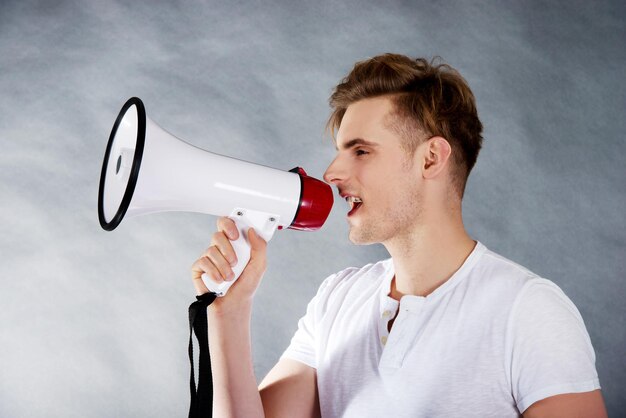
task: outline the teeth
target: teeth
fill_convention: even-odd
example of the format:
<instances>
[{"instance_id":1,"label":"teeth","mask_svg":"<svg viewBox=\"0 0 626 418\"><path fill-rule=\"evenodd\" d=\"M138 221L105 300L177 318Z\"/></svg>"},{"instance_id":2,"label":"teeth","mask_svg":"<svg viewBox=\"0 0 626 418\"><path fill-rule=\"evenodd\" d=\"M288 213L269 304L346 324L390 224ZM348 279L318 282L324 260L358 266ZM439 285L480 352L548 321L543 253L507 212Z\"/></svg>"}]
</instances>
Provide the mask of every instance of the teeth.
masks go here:
<instances>
[{"instance_id":1,"label":"teeth","mask_svg":"<svg viewBox=\"0 0 626 418\"><path fill-rule=\"evenodd\" d=\"M352 196L345 197L350 209L351 211L354 207L356 203L362 203L362 199L358 197Z\"/></svg>"}]
</instances>

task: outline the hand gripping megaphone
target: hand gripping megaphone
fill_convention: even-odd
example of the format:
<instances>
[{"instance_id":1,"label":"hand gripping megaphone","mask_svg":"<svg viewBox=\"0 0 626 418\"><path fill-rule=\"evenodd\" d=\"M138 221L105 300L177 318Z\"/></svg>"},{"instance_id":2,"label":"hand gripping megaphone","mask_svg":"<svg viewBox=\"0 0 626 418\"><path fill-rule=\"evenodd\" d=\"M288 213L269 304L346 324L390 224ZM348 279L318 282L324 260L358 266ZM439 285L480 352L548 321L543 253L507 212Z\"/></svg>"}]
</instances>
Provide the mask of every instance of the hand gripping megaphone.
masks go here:
<instances>
[{"instance_id":1,"label":"hand gripping megaphone","mask_svg":"<svg viewBox=\"0 0 626 418\"><path fill-rule=\"evenodd\" d=\"M266 241L270 240L277 229L316 230L322 226L329 215L333 202L332 190L328 184L311 177L300 167L284 171L212 153L193 146L168 133L147 117L143 102L134 96L125 103L115 121L107 144L99 183L98 212L100 225L107 231L115 229L125 217L165 211L189 211L229 217L234 220L239 232L239 238L232 242L238 261L233 268L235 280L218 284L205 274L201 278L210 291L222 297L239 276L249 261L250 253L247 231L251 226Z\"/></svg>"}]
</instances>

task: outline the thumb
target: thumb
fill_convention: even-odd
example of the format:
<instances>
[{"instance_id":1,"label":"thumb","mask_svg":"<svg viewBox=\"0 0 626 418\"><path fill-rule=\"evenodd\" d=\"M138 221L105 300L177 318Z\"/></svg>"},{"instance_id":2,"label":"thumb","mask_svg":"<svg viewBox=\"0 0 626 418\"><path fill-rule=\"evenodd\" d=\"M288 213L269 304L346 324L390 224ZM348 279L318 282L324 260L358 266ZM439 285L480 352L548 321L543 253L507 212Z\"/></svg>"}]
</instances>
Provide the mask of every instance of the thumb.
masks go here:
<instances>
[{"instance_id":1,"label":"thumb","mask_svg":"<svg viewBox=\"0 0 626 418\"><path fill-rule=\"evenodd\" d=\"M266 268L266 248L267 244L265 240L259 236L253 228L249 228L248 233L248 239L250 243L250 260L243 273L247 275L251 273L254 276L261 277Z\"/></svg>"},{"instance_id":2,"label":"thumb","mask_svg":"<svg viewBox=\"0 0 626 418\"><path fill-rule=\"evenodd\" d=\"M267 244L265 240L257 234L254 228L249 228L248 233L248 238L250 243L251 249L251 256L260 253L264 253L266 249Z\"/></svg>"}]
</instances>

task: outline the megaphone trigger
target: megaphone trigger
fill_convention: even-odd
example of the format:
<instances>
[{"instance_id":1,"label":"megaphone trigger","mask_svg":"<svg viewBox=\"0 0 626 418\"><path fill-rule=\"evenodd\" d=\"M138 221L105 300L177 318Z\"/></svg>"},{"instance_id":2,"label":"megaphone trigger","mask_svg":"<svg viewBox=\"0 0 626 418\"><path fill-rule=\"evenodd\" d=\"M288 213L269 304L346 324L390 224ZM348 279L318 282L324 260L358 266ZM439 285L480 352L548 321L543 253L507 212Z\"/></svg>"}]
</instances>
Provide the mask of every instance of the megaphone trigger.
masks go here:
<instances>
[{"instance_id":1,"label":"megaphone trigger","mask_svg":"<svg viewBox=\"0 0 626 418\"><path fill-rule=\"evenodd\" d=\"M234 221L239 232L239 238L230 242L237 256L237 263L233 267L234 279L230 281L225 281L221 283L217 283L205 273L201 277L205 285L208 289L219 297L224 296L230 288L240 276L247 265L250 258L250 252L251 246L248 237L248 229L253 227L257 234L267 242L272 238L279 224L279 216L271 213L240 208L236 208L229 217Z\"/></svg>"}]
</instances>

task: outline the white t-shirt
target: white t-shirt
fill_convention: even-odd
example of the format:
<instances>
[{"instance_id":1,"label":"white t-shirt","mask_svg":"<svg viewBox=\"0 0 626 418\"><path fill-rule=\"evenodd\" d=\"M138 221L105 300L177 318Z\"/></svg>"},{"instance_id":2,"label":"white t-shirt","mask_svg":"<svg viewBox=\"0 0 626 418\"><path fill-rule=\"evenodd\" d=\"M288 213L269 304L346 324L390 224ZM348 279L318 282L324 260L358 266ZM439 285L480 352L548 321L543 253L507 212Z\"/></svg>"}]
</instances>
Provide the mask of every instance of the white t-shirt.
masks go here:
<instances>
[{"instance_id":1,"label":"white t-shirt","mask_svg":"<svg viewBox=\"0 0 626 418\"><path fill-rule=\"evenodd\" d=\"M399 302L388 296L394 272L392 260L388 259L359 268L349 268L328 277L310 303L283 358L295 359L316 369L322 417L395 417L430 417L517 417L534 402L556 394L585 392L600 389L595 363L595 354L583 321L577 309L557 285L494 253L479 242L456 274L426 297L407 295ZM397 315L390 334L386 327L397 311Z\"/></svg>"}]
</instances>

